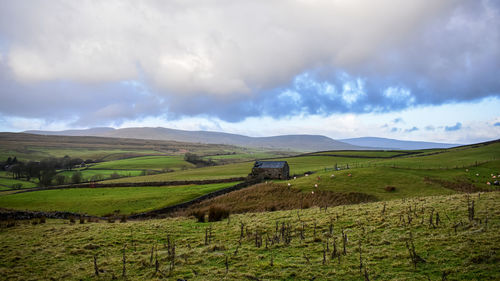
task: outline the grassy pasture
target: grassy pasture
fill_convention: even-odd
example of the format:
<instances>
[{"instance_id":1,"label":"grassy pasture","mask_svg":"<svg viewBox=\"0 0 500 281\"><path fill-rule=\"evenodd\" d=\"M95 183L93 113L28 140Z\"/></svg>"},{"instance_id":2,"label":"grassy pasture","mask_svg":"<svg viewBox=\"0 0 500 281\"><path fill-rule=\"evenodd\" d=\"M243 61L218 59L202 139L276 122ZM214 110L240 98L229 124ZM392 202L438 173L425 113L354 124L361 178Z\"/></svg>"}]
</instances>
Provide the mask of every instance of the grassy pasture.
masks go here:
<instances>
[{"instance_id":1,"label":"grassy pasture","mask_svg":"<svg viewBox=\"0 0 500 281\"><path fill-rule=\"evenodd\" d=\"M412 156L380 161L381 163L389 165L394 164L398 166L415 168L430 169L451 168L474 165L476 162L480 163L495 160L499 160L500 156L500 142L496 142L488 145L472 146L453 148L436 153L423 156Z\"/></svg>"},{"instance_id":2,"label":"grassy pasture","mask_svg":"<svg viewBox=\"0 0 500 281\"><path fill-rule=\"evenodd\" d=\"M152 210L184 202L214 191L237 184L238 183L224 183L222 184L194 185L155 187L131 187L109 188L81 188L54 190L50 190L30 192L0 196L0 207L21 210L54 211L66 211L101 216L114 213L125 214L138 213Z\"/></svg>"},{"instance_id":3,"label":"grassy pasture","mask_svg":"<svg viewBox=\"0 0 500 281\"><path fill-rule=\"evenodd\" d=\"M33 160L34 162L44 158L55 157L59 158L67 155L73 158L81 158L84 160L88 159L105 161L123 158L126 157L146 155L159 154L159 151L149 150L135 150L113 149L85 148L71 147L73 148L46 147L34 146L27 146L29 147L14 149L10 149L0 148L0 159L8 159L6 158L16 156L18 160L27 161Z\"/></svg>"},{"instance_id":4,"label":"grassy pasture","mask_svg":"<svg viewBox=\"0 0 500 281\"><path fill-rule=\"evenodd\" d=\"M245 161L243 160L263 159L277 157L279 157L279 154L283 154L283 153L261 152L244 152L246 153L241 153L222 155L205 156L204 158L206 159L219 160L238 160Z\"/></svg>"},{"instance_id":5,"label":"grassy pasture","mask_svg":"<svg viewBox=\"0 0 500 281\"><path fill-rule=\"evenodd\" d=\"M153 170L172 169L178 170L182 167L191 168L195 166L192 163L186 162L182 156L144 156L142 157L138 157L98 163L92 166L92 169L133 169L144 170L149 169Z\"/></svg>"},{"instance_id":6,"label":"grassy pasture","mask_svg":"<svg viewBox=\"0 0 500 281\"><path fill-rule=\"evenodd\" d=\"M153 182L177 180L191 180L214 179L237 177L242 177L246 176L250 173L254 163L253 161L249 162L244 162L215 166L179 171L154 175L129 178L106 181L107 182L117 183L122 182ZM348 163L364 163L374 159L361 158L357 159L342 157L320 156L299 156L301 157L278 158L273 160L282 161L280 160L288 161L290 168L290 174L302 174L308 171L322 170L325 168L333 168L336 163L339 165L344 165Z\"/></svg>"},{"instance_id":7,"label":"grassy pasture","mask_svg":"<svg viewBox=\"0 0 500 281\"><path fill-rule=\"evenodd\" d=\"M469 199L464 195L438 196L334 207L326 210L312 209L232 215L230 221L197 224L194 219L180 218L119 223L97 223L73 224L60 220L49 220L44 224L19 223L15 226L0 230L0 272L5 280L49 279L58 280L108 280L114 277L122 280L124 253L127 280L322 280L365 280L365 275L371 280L500 280L500 253L497 248L500 243L500 193L471 194ZM406 242L424 262L413 265ZM469 221L467 201L475 200L475 218ZM175 258L169 256L167 236L170 242L175 241ZM95 277L93 261L94 257L101 272ZM279 241L265 243L267 236L280 237ZM347 234L345 255L343 251L342 233ZM210 239L205 243L207 233L211 233ZM441 218L436 225L436 213ZM241 237L241 223L245 229ZM260 248L255 242L262 240ZM285 244L283 237L290 240Z\"/></svg>"},{"instance_id":8,"label":"grassy pasture","mask_svg":"<svg viewBox=\"0 0 500 281\"><path fill-rule=\"evenodd\" d=\"M13 185L20 184L23 186L20 188L30 188L35 187L38 185L35 183L30 181L18 180L10 178L0 177L0 190L6 190L11 189Z\"/></svg>"},{"instance_id":9,"label":"grassy pasture","mask_svg":"<svg viewBox=\"0 0 500 281\"><path fill-rule=\"evenodd\" d=\"M440 172L437 173L445 173L443 168L451 168L474 165L477 160L479 164L487 161L491 161L500 155L500 142L476 147L469 147L455 148L447 150L440 150L424 151L425 156L404 156L391 159L377 158L364 158L329 156L323 154L318 156L310 155L274 159L288 161L290 168L290 174L302 174L308 171L324 172L325 168L332 169L336 164L340 167L345 168L348 163L351 169L371 167L378 167L389 168L394 166L399 168L414 169L421 169L426 172L432 173L432 169ZM245 176L251 172L253 161L215 166L163 174L123 179L113 180L110 182L150 182L176 180L193 180L236 177ZM358 151L334 151L335 154L342 153L353 156L358 155ZM392 155L387 153L394 153L381 151L382 155ZM370 151L366 153L378 153Z\"/></svg>"},{"instance_id":10,"label":"grassy pasture","mask_svg":"<svg viewBox=\"0 0 500 281\"><path fill-rule=\"evenodd\" d=\"M242 177L247 176L250 172L254 162L243 162L241 163L237 163L218 166L212 166L187 170L175 171L175 172L159 174L155 175L143 176L104 181L105 183L136 182L159 182L164 181L187 180L221 179L223 178Z\"/></svg>"},{"instance_id":11,"label":"grassy pasture","mask_svg":"<svg viewBox=\"0 0 500 281\"><path fill-rule=\"evenodd\" d=\"M82 170L77 170L82 173L82 178L86 181L90 180L93 176L102 175L103 179L108 178L110 178L111 175L115 173L121 176L122 177L132 177L141 175L142 171L140 170L122 170L90 169L80 169ZM63 175L67 177L71 177L76 170L74 171L64 171L57 174Z\"/></svg>"},{"instance_id":12,"label":"grassy pasture","mask_svg":"<svg viewBox=\"0 0 500 281\"><path fill-rule=\"evenodd\" d=\"M322 151L324 152L319 152L308 154L309 155L335 155L342 156L342 155L354 157L370 157L385 158L397 156L402 155L406 155L408 151Z\"/></svg>"},{"instance_id":13,"label":"grassy pasture","mask_svg":"<svg viewBox=\"0 0 500 281\"><path fill-rule=\"evenodd\" d=\"M307 177L303 177L281 182L286 183L291 183L292 187L300 189L304 191L311 192L317 190L341 192L355 192L373 195L380 200L386 200L416 197L424 195L446 195L455 193L455 191L445 188L436 183L424 180L429 173L422 173L418 170L396 169L384 167L363 168L337 171L333 172L322 172L313 174ZM396 187L396 191L392 192L385 191L385 186L392 186ZM331 177L332 173L336 177ZM318 187L314 187L317 183Z\"/></svg>"}]
</instances>

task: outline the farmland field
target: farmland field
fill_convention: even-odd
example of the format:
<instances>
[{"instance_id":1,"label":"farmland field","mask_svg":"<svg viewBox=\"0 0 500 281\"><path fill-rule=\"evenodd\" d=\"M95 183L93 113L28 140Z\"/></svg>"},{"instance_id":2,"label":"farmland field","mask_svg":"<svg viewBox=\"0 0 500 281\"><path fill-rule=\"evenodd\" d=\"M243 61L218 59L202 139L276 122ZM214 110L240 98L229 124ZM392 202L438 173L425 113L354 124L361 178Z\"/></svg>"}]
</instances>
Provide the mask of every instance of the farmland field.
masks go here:
<instances>
[{"instance_id":1,"label":"farmland field","mask_svg":"<svg viewBox=\"0 0 500 281\"><path fill-rule=\"evenodd\" d=\"M110 178L112 174L116 174L122 177L129 177L138 176L142 174L144 172L141 170L122 170L90 169L79 169L81 170L69 171L63 171L57 174L63 175L67 177L71 177L74 173L75 171L79 171L82 175L83 180L81 181L87 181L92 180L93 177L98 177L96 178L102 177L102 179Z\"/></svg>"},{"instance_id":2,"label":"farmland field","mask_svg":"<svg viewBox=\"0 0 500 281\"><path fill-rule=\"evenodd\" d=\"M66 220L49 220L43 224L21 222L0 232L0 271L6 280L44 279L67 280L106 280L114 278L133 280L312 280L443 280L443 276L448 280L500 280L500 274L498 245L500 241L500 192L438 196L335 207L321 210L317 208L301 210L232 215L230 221L198 223L192 218L179 218L118 223L100 223L71 224ZM470 201L475 201L474 217L470 218ZM175 255L171 253L175 243Z\"/></svg>"},{"instance_id":3,"label":"farmland field","mask_svg":"<svg viewBox=\"0 0 500 281\"><path fill-rule=\"evenodd\" d=\"M123 214L128 215L132 213L137 213L144 212L188 201L205 194L211 192L237 184L237 183L231 183L200 185L173 186L157 187L130 187L108 188L81 188L54 190L37 191L0 196L0 206L7 208L22 210L53 211L66 211L99 216L111 214Z\"/></svg>"},{"instance_id":4,"label":"farmland field","mask_svg":"<svg viewBox=\"0 0 500 281\"><path fill-rule=\"evenodd\" d=\"M0 177L0 190L4 190L11 189L13 186L18 185L18 186L21 185L20 188L30 188L35 187L38 185L35 183L30 181L18 180L10 178Z\"/></svg>"},{"instance_id":5,"label":"farmland field","mask_svg":"<svg viewBox=\"0 0 500 281\"><path fill-rule=\"evenodd\" d=\"M142 157L136 157L106 162L98 163L92 166L92 169L118 169L129 170L133 169L138 170L144 170L149 169L154 170L173 169L178 170L182 168L191 168L195 166L193 164L185 161L183 156L144 156Z\"/></svg>"},{"instance_id":6,"label":"farmland field","mask_svg":"<svg viewBox=\"0 0 500 281\"><path fill-rule=\"evenodd\" d=\"M104 181L104 183L137 182L156 182L180 180L194 180L217 179L247 176L253 166L253 162L245 162L241 163L229 164L226 165L206 167L194 169L184 170L173 172L147 176L143 176L113 180Z\"/></svg>"}]
</instances>

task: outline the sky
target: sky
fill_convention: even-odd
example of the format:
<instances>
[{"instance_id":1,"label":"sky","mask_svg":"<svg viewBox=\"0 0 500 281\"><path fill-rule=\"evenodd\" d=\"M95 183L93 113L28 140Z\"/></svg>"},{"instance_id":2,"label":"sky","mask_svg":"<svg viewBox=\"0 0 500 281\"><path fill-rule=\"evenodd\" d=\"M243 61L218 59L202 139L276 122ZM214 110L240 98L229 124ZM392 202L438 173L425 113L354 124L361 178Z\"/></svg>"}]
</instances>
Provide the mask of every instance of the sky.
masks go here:
<instances>
[{"instance_id":1,"label":"sky","mask_svg":"<svg viewBox=\"0 0 500 281\"><path fill-rule=\"evenodd\" d=\"M0 131L85 129L95 127L165 127L190 130L207 130L258 136L289 134L318 134L337 139L369 136L466 144L500 138L500 1L490 0L363 0L212 0L140 1L130 0L89 1L0 0Z\"/></svg>"}]
</instances>

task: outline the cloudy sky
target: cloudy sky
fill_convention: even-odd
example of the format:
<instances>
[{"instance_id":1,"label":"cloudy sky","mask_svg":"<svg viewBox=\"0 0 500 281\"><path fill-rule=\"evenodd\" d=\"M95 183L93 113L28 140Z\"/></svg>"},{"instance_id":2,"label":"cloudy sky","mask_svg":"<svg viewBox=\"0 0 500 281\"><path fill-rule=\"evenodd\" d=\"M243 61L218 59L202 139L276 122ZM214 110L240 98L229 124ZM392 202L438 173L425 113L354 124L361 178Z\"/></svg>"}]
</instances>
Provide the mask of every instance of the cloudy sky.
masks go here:
<instances>
[{"instance_id":1,"label":"cloudy sky","mask_svg":"<svg viewBox=\"0 0 500 281\"><path fill-rule=\"evenodd\" d=\"M373 136L403 139L467 143L500 138L500 3L494 0L363 0L263 0L87 1L0 0L0 131L22 131L31 129L54 130L108 126L117 128L137 126L158 126L192 130L211 130L258 136L285 134L322 134L336 139L354 137Z\"/></svg>"}]
</instances>

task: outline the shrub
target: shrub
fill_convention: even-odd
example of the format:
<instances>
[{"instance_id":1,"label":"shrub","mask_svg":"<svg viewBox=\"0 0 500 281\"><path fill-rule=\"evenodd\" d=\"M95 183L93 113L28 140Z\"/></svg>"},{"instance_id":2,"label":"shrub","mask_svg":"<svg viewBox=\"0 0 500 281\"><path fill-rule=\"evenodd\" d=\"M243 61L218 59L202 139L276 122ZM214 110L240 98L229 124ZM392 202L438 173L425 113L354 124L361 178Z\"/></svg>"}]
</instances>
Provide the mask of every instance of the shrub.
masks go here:
<instances>
[{"instance_id":1,"label":"shrub","mask_svg":"<svg viewBox=\"0 0 500 281\"><path fill-rule=\"evenodd\" d=\"M79 222L80 224L84 224L85 222L85 218L82 216L79 217Z\"/></svg>"},{"instance_id":2,"label":"shrub","mask_svg":"<svg viewBox=\"0 0 500 281\"><path fill-rule=\"evenodd\" d=\"M122 215L120 219L120 223L124 223L127 222L127 216L126 215Z\"/></svg>"},{"instance_id":3,"label":"shrub","mask_svg":"<svg viewBox=\"0 0 500 281\"><path fill-rule=\"evenodd\" d=\"M15 183L17 184L13 184L10 186L14 189L18 189L22 188L23 184L21 183Z\"/></svg>"},{"instance_id":4,"label":"shrub","mask_svg":"<svg viewBox=\"0 0 500 281\"><path fill-rule=\"evenodd\" d=\"M41 218L40 216L39 223L42 224L46 223L46 217L42 216Z\"/></svg>"},{"instance_id":5,"label":"shrub","mask_svg":"<svg viewBox=\"0 0 500 281\"><path fill-rule=\"evenodd\" d=\"M396 189L396 187L392 186L386 186L385 189L385 191L390 192L394 192Z\"/></svg>"},{"instance_id":6,"label":"shrub","mask_svg":"<svg viewBox=\"0 0 500 281\"><path fill-rule=\"evenodd\" d=\"M75 222L75 218L72 216L70 216L69 219L70 224L74 224Z\"/></svg>"},{"instance_id":7,"label":"shrub","mask_svg":"<svg viewBox=\"0 0 500 281\"><path fill-rule=\"evenodd\" d=\"M222 207L216 206L211 206L209 210L208 217L209 222L219 221L223 219L228 218L230 213L228 209Z\"/></svg>"},{"instance_id":8,"label":"shrub","mask_svg":"<svg viewBox=\"0 0 500 281\"><path fill-rule=\"evenodd\" d=\"M115 172L111 174L110 177L112 179L117 179L121 177L120 174L119 174L116 172Z\"/></svg>"},{"instance_id":9,"label":"shrub","mask_svg":"<svg viewBox=\"0 0 500 281\"><path fill-rule=\"evenodd\" d=\"M76 172L74 172L71 177L71 182L75 184L77 184L81 182L82 180L82 173L78 171Z\"/></svg>"},{"instance_id":10,"label":"shrub","mask_svg":"<svg viewBox=\"0 0 500 281\"><path fill-rule=\"evenodd\" d=\"M193 216L197 219L197 222L203 222L201 223L205 222L205 212L198 210L194 211L190 214Z\"/></svg>"}]
</instances>

